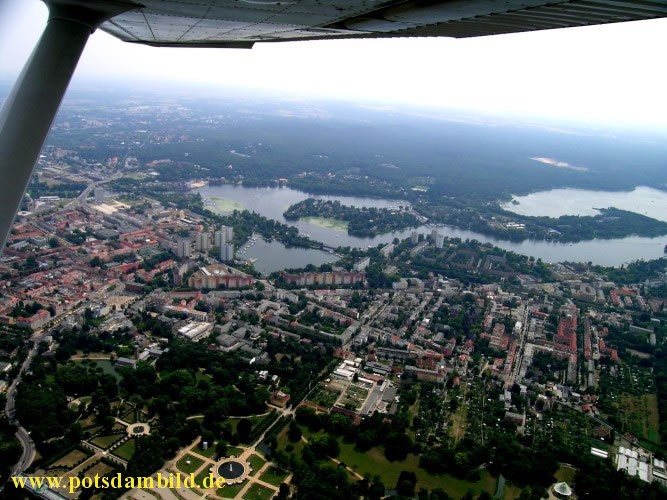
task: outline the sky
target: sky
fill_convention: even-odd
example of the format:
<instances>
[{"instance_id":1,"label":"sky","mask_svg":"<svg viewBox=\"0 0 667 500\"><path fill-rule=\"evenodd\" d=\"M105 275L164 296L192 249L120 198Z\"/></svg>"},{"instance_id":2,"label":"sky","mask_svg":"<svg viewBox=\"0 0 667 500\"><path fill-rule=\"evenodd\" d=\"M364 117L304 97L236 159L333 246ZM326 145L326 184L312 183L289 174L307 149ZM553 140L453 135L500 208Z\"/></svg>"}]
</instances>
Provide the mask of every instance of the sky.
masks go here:
<instances>
[{"instance_id":1,"label":"sky","mask_svg":"<svg viewBox=\"0 0 667 500\"><path fill-rule=\"evenodd\" d=\"M667 19L466 39L349 40L256 44L253 50L156 48L124 43L98 30L90 39L75 74L73 85L94 82L144 84L168 82L185 90L204 84L219 88L236 87L307 97L324 97L362 103L388 103L395 106L414 105L432 108L452 108L491 113L603 124L667 132L667 66L662 58L662 48L667 47ZM38 0L0 0L0 79L13 81L28 58L46 22L47 8Z\"/></svg>"}]
</instances>

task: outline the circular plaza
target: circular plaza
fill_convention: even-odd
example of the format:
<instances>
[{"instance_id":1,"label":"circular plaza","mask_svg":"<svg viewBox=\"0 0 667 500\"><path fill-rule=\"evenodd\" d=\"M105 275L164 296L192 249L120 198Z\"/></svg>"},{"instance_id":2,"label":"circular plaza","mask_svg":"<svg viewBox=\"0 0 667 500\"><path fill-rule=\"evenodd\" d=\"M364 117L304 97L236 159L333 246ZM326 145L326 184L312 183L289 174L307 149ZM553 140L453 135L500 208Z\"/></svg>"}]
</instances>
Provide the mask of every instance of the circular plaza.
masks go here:
<instances>
[{"instance_id":1,"label":"circular plaza","mask_svg":"<svg viewBox=\"0 0 667 500\"><path fill-rule=\"evenodd\" d=\"M231 458L225 460L218 464L215 470L219 476L224 478L227 484L235 484L244 481L248 476L250 472L250 467L248 464L236 459Z\"/></svg>"}]
</instances>

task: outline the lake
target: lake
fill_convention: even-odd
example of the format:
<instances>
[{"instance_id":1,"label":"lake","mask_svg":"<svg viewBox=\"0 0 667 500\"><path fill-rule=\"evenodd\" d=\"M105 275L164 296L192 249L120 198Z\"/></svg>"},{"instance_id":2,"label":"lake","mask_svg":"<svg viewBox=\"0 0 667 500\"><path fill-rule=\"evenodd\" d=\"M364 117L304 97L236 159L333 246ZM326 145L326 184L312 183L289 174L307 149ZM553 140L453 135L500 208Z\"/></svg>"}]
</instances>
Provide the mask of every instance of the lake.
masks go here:
<instances>
[{"instance_id":1,"label":"lake","mask_svg":"<svg viewBox=\"0 0 667 500\"><path fill-rule=\"evenodd\" d=\"M601 213L596 209L612 207L637 213L659 220L667 222L667 192L643 186L639 186L632 191L622 192L597 191L578 189L557 189L538 192L523 196L513 196L514 203L508 203L501 205L504 209L524 216L546 216L555 218L565 215L595 216Z\"/></svg>"},{"instance_id":2,"label":"lake","mask_svg":"<svg viewBox=\"0 0 667 500\"><path fill-rule=\"evenodd\" d=\"M208 209L228 214L230 207L244 208L258 213L264 216L299 228L302 233L309 234L311 238L331 246L350 246L363 248L391 242L395 238L403 239L409 236L414 229L409 229L368 238L350 236L342 232L304 221L293 222L285 220L282 214L291 205L309 197L340 201L343 205L356 206L390 207L406 203L401 201L359 197L310 195L290 188L250 188L232 185L219 185L197 189L204 199L214 199L224 200L218 204L227 210L219 209L207 204ZM487 242L504 249L539 258L546 262L573 261L615 266L641 259L647 260L662 257L667 236L652 238L632 236L620 239L606 240L593 240L576 243L557 243L544 241L528 240L519 243L495 238L471 231L446 226L438 230L446 236ZM330 254L302 249L288 249L278 242L273 242L266 248L262 247L259 242L241 257L247 258L254 257L260 259L254 264L257 269L266 272L292 267L302 267L309 263L318 265L328 261ZM430 233L433 228L422 226L416 230L423 233ZM567 196L570 190L553 190L564 192L560 196ZM639 196L648 188L638 188Z\"/></svg>"},{"instance_id":3,"label":"lake","mask_svg":"<svg viewBox=\"0 0 667 500\"><path fill-rule=\"evenodd\" d=\"M322 264L335 262L337 258L336 256L324 251L299 248L287 248L281 243L276 241L268 242L259 238L255 244L242 254L237 254L237 258L249 259L254 258L258 260L253 264L254 268L263 274L269 274L275 271L292 268L301 268L308 264L312 264L318 266Z\"/></svg>"}]
</instances>

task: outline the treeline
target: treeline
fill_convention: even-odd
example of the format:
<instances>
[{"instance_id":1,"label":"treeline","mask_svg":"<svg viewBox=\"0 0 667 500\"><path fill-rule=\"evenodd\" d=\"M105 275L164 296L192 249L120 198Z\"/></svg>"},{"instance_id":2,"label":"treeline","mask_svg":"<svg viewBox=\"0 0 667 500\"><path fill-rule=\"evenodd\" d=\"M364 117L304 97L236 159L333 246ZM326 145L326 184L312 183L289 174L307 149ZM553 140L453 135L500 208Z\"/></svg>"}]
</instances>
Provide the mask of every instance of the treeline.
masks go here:
<instances>
[{"instance_id":1,"label":"treeline","mask_svg":"<svg viewBox=\"0 0 667 500\"><path fill-rule=\"evenodd\" d=\"M29 184L27 191L33 199L37 199L42 196L58 196L61 198L75 198L88 186L84 183L76 183L72 182L59 184L50 184L39 182L36 175L33 181Z\"/></svg>"},{"instance_id":2,"label":"treeline","mask_svg":"<svg viewBox=\"0 0 667 500\"><path fill-rule=\"evenodd\" d=\"M606 275L608 279L619 284L634 284L657 278L662 276L667 265L667 258L663 257L652 260L639 260L626 265L622 265L619 267L613 267L595 266L591 269L597 273Z\"/></svg>"},{"instance_id":3,"label":"treeline","mask_svg":"<svg viewBox=\"0 0 667 500\"><path fill-rule=\"evenodd\" d=\"M416 217L410 213L394 211L384 208L344 206L337 200L320 200L309 198L291 206L283 215L288 220L296 220L306 217L319 217L340 220L348 223L348 234L360 237L370 237L411 227L417 227L419 223Z\"/></svg>"}]
</instances>

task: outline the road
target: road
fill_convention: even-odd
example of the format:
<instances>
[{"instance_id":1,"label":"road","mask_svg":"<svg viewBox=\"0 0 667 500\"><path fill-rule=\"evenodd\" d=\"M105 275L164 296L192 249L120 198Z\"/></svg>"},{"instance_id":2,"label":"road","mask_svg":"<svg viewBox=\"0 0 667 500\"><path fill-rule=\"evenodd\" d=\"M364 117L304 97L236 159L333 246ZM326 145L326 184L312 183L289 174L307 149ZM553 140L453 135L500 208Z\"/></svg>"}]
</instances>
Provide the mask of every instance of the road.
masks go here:
<instances>
[{"instance_id":1,"label":"road","mask_svg":"<svg viewBox=\"0 0 667 500\"><path fill-rule=\"evenodd\" d=\"M519 376L524 356L524 351L528 335L529 325L528 327L529 309L526 305L522 319L523 323L519 338L517 343L517 347L514 358L514 362L509 376L505 386L508 388L512 386Z\"/></svg>"},{"instance_id":2,"label":"road","mask_svg":"<svg viewBox=\"0 0 667 500\"><path fill-rule=\"evenodd\" d=\"M23 364L19 373L10 386L7 392L7 400L5 409L5 413L11 425L17 426L16 437L20 443L23 449L22 454L19 460L14 466L11 473L14 474L25 471L32 463L36 454L36 449L35 444L27 431L21 426L16 417L15 410L15 402L17 390L23 375L30 365L37 353L40 342L46 337L51 327L60 322L68 315L62 315L57 319L48 325L49 327L36 332L31 339L34 343L33 347L29 352ZM73 312L79 311L83 306L82 306Z\"/></svg>"},{"instance_id":3,"label":"road","mask_svg":"<svg viewBox=\"0 0 667 500\"><path fill-rule=\"evenodd\" d=\"M18 439L23 449L22 454L19 460L14 466L12 470L12 474L25 471L30 465L35 458L36 450L34 442L24 428L20 426L15 414L15 401L17 389L23 374L30 365L37 352L39 343L46 334L42 334L35 342L33 349L31 349L23 364L19 373L12 383L7 392L7 401L5 411L10 424L17 426L16 438Z\"/></svg>"},{"instance_id":4,"label":"road","mask_svg":"<svg viewBox=\"0 0 667 500\"><path fill-rule=\"evenodd\" d=\"M96 187L103 184L111 182L121 177L122 177L122 173L117 173L109 178L101 181L96 181L89 184L76 199L66 205L66 209L73 205L80 204L85 211L89 210L89 206L87 200L89 193Z\"/></svg>"}]
</instances>

